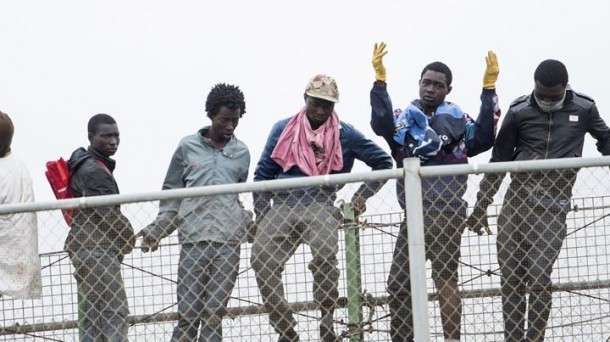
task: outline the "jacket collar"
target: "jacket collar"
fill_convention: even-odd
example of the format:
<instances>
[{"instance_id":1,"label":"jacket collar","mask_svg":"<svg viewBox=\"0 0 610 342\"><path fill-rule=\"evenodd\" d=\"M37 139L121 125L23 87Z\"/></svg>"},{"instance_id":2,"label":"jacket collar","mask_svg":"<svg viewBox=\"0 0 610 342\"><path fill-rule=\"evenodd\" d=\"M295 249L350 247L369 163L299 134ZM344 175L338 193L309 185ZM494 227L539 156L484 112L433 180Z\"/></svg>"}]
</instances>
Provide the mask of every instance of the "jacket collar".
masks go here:
<instances>
[{"instance_id":1,"label":"jacket collar","mask_svg":"<svg viewBox=\"0 0 610 342\"><path fill-rule=\"evenodd\" d=\"M90 145L87 150L94 158L100 160L112 171L114 171L116 165L116 161L102 154Z\"/></svg>"}]
</instances>

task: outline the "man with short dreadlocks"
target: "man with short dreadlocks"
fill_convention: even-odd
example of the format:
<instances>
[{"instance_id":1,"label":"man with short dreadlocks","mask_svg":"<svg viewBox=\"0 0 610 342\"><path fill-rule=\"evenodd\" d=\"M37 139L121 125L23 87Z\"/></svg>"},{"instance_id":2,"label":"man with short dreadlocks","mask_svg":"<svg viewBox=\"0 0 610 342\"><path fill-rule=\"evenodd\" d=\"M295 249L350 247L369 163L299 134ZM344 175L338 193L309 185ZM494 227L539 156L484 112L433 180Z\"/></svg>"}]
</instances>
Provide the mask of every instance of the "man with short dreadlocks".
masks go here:
<instances>
[{"instance_id":1,"label":"man with short dreadlocks","mask_svg":"<svg viewBox=\"0 0 610 342\"><path fill-rule=\"evenodd\" d=\"M178 270L177 294L179 319L172 336L172 341L196 341L200 323L202 324L200 341L222 341L222 321L230 295L235 284L239 269L240 245L245 239L246 228L251 221L252 214L244 209L237 194L218 195L192 198L161 200L158 217L138 234L143 237L142 247L144 252L157 249L159 241L177 229L181 248ZM206 112L212 124L181 140L171 160L162 189L171 189L245 182L248 175L250 156L247 146L235 137L234 132L245 110L244 95L236 85L218 84L211 89L206 101Z\"/></svg>"}]
</instances>

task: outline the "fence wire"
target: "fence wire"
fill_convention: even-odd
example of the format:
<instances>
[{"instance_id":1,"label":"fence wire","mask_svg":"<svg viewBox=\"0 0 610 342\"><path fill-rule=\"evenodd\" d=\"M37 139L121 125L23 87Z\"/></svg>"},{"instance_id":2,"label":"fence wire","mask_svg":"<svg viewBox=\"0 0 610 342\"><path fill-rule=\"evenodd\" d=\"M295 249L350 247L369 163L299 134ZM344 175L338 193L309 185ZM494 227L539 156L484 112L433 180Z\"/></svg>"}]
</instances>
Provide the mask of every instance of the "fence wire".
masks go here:
<instances>
[{"instance_id":1,"label":"fence wire","mask_svg":"<svg viewBox=\"0 0 610 342\"><path fill-rule=\"evenodd\" d=\"M332 198L298 198L294 204L278 197L264 217L255 217L257 230L253 243L246 241L245 231L237 232L240 242L187 241L181 227L160 242L158 250L145 253L138 246L120 261L119 274L107 271L114 264L102 262L112 248L96 245L97 239L88 240L86 249L100 252L77 263L78 256L62 251L68 229L59 211L38 211L43 287L41 299L19 300L7 296L0 298L0 341L78 341L88 328L83 325L89 311L92 323L104 334L101 318L121 299L120 288L125 289L127 336L130 341L167 341L179 335L200 334L207 337L210 330L222 330L223 341L261 341L296 340L291 331L302 341L390 341L390 331L408 326L408 316L392 315L391 302L409 297L400 286L408 272L406 248L396 242L405 231L405 216L396 203L395 180L389 180L382 190L367 201L367 211L354 222L347 219L337 198L349 200L361 183L348 183ZM455 308L461 341L501 341L528 335L532 339L543 330L547 341L604 341L610 338L610 255L606 248L610 243L610 192L607 167L589 167L571 172L522 172L513 174L516 184L505 178L486 210L491 235L478 235L466 228L465 219L473 212L483 175L430 177L423 179L424 224L428 261L426 265L429 322L432 341L441 341L451 325L440 308L447 281L455 280L463 303ZM144 201L120 205L136 232L156 219L159 201ZM355 247L360 277L348 278L348 269L353 262L345 256ZM539 200L554 199L567 193L568 205L558 208ZM247 209L252 209L252 192L235 195ZM80 296L75 276L88 277L92 286L81 288ZM239 215L216 207L205 215ZM357 295L359 312L353 317L353 292L354 288L361 292ZM350 229L356 229L356 246L345 243L351 241ZM548 323L538 320L548 308ZM85 267L79 276L74 263ZM93 304L86 306L87 294ZM205 223L209 216L197 217ZM542 253L533 248L539 243ZM104 278L114 273L116 279Z\"/></svg>"}]
</instances>

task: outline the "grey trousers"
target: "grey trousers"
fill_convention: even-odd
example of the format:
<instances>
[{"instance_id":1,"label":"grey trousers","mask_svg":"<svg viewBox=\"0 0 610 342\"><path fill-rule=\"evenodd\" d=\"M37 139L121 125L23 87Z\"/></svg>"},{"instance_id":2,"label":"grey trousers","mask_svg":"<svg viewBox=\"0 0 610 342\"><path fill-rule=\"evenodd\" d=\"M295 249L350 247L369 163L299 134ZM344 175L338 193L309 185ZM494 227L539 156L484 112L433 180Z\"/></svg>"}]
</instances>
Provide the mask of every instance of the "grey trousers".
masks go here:
<instances>
[{"instance_id":1,"label":"grey trousers","mask_svg":"<svg viewBox=\"0 0 610 342\"><path fill-rule=\"evenodd\" d=\"M94 342L105 341L120 342L127 341L128 326L126 320L129 313L127 298L121 273L121 263L123 256L110 250L95 249L93 250L82 250L71 254L71 260L75 269L74 276L77 281L77 287L81 298L84 317L81 326L83 332L80 341L85 342Z\"/></svg>"},{"instance_id":2,"label":"grey trousers","mask_svg":"<svg viewBox=\"0 0 610 342\"><path fill-rule=\"evenodd\" d=\"M551 276L553 265L559 254L567 232L565 211L550 210L542 207L531 207L519 201L511 201L504 205L498 218L498 236L497 240L498 260L501 272L501 289L505 336L506 341L523 341L527 336L527 341L542 341L552 305ZM529 308L526 313L526 297L529 293ZM528 321L528 330L525 330L526 316Z\"/></svg>"},{"instance_id":3,"label":"grey trousers","mask_svg":"<svg viewBox=\"0 0 610 342\"><path fill-rule=\"evenodd\" d=\"M337 267L338 239L338 228L341 220L337 214L339 209L327 203L313 203L307 206L299 205L292 207L285 205L274 205L262 219L258 228L252 248L251 264L255 272L256 278L265 306L269 312L269 319L276 332L281 335L295 327L296 323L285 296L282 281L282 274L285 264L302 242L309 245L314 259L308 264L314 278L313 291L315 301L323 312L332 313L335 309L338 296L338 287L339 271Z\"/></svg>"}]
</instances>

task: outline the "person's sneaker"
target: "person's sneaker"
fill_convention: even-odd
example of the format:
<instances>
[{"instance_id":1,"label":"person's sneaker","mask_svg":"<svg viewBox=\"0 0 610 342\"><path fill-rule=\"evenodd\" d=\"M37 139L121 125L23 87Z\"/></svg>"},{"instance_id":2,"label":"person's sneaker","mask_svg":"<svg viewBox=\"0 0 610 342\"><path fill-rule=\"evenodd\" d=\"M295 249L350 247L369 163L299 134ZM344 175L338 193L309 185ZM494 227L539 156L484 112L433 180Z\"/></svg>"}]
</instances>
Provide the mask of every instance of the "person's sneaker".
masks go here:
<instances>
[{"instance_id":1,"label":"person's sneaker","mask_svg":"<svg viewBox=\"0 0 610 342\"><path fill-rule=\"evenodd\" d=\"M320 338L322 342L340 342L333 328L333 315L326 315L321 318L320 324Z\"/></svg>"},{"instance_id":2,"label":"person's sneaker","mask_svg":"<svg viewBox=\"0 0 610 342\"><path fill-rule=\"evenodd\" d=\"M278 342L299 342L299 337L295 330L293 329L291 329L287 331L279 337Z\"/></svg>"}]
</instances>

